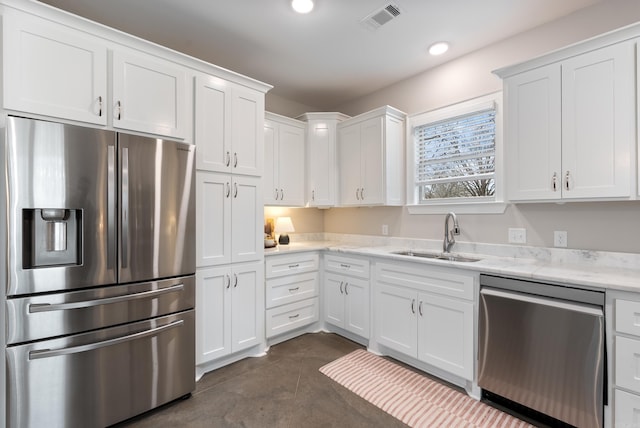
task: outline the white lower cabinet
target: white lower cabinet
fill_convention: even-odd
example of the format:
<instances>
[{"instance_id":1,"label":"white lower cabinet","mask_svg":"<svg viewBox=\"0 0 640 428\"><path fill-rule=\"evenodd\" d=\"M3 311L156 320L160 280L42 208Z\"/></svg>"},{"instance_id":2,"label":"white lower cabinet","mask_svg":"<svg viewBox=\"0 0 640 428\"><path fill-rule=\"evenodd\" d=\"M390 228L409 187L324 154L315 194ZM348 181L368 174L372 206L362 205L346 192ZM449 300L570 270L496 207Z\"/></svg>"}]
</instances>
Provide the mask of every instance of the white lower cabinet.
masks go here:
<instances>
[{"instance_id":1,"label":"white lower cabinet","mask_svg":"<svg viewBox=\"0 0 640 428\"><path fill-rule=\"evenodd\" d=\"M331 255L325 255L325 271L323 291L324 303L324 321L328 323L367 339L370 335L370 304L369 261L355 258Z\"/></svg>"},{"instance_id":2,"label":"white lower cabinet","mask_svg":"<svg viewBox=\"0 0 640 428\"><path fill-rule=\"evenodd\" d=\"M263 336L264 290L263 286L264 266L262 262L249 263L200 269L196 273L196 318L196 364L202 364L251 347L260 343Z\"/></svg>"},{"instance_id":3,"label":"white lower cabinet","mask_svg":"<svg viewBox=\"0 0 640 428\"><path fill-rule=\"evenodd\" d=\"M318 300L319 288L319 254L315 252L306 252L293 255L271 255L266 258L266 338L272 338L312 324L319 320L319 304Z\"/></svg>"},{"instance_id":4,"label":"white lower cabinet","mask_svg":"<svg viewBox=\"0 0 640 428\"><path fill-rule=\"evenodd\" d=\"M613 426L617 428L631 428L640 426L640 322L638 316L640 312L640 302L637 294L620 293L613 299L614 317L613 357L614 366L613 370L614 374L614 421Z\"/></svg>"},{"instance_id":5,"label":"white lower cabinet","mask_svg":"<svg viewBox=\"0 0 640 428\"><path fill-rule=\"evenodd\" d=\"M474 380L474 333L475 291L478 281L477 274L463 272L417 264L395 264L377 263L375 267L375 340L380 344L390 349L397 351L467 380Z\"/></svg>"}]
</instances>

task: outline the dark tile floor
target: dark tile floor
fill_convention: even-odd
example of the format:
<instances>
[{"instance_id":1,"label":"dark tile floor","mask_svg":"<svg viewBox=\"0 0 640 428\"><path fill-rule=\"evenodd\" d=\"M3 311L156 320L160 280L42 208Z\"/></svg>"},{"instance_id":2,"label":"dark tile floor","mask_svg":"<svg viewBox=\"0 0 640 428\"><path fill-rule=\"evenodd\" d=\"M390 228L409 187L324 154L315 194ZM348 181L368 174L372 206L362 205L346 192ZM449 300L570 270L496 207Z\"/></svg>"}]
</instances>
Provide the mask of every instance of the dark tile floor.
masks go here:
<instances>
[{"instance_id":1,"label":"dark tile floor","mask_svg":"<svg viewBox=\"0 0 640 428\"><path fill-rule=\"evenodd\" d=\"M317 333L305 335L271 347L266 357L249 358L206 374L196 385L196 389L191 398L176 402L119 425L126 428L199 427L225 428L230 427L262 428L327 427L381 427L390 428L407 426L344 388L319 372L321 366L353 351L361 346L334 334Z\"/></svg>"}]
</instances>

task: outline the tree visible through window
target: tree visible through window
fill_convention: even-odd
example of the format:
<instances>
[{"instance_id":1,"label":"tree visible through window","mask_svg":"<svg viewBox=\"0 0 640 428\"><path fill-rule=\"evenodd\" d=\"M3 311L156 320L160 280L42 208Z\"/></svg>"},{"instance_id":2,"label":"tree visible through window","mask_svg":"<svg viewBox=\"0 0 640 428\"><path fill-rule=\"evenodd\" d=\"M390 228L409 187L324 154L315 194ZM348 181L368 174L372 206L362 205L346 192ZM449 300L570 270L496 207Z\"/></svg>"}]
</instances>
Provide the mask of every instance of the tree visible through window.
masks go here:
<instances>
[{"instance_id":1,"label":"tree visible through window","mask_svg":"<svg viewBox=\"0 0 640 428\"><path fill-rule=\"evenodd\" d=\"M495 158L496 110L494 106L483 110L414 127L415 155L415 184L418 188L419 200L423 202L434 199L455 198L478 198L493 197L495 193Z\"/></svg>"}]
</instances>

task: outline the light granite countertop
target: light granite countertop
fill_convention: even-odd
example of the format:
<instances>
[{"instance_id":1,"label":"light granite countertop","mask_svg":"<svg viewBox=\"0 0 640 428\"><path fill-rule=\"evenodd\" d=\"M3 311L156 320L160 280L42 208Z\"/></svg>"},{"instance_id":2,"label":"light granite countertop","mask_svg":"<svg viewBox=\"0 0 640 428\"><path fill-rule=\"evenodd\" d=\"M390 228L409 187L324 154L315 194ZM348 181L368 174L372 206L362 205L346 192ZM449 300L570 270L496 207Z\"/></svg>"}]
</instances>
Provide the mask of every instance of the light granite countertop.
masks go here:
<instances>
[{"instance_id":1,"label":"light granite countertop","mask_svg":"<svg viewBox=\"0 0 640 428\"><path fill-rule=\"evenodd\" d=\"M482 273L495 274L560 284L569 284L603 290L611 290L640 292L640 255L636 254L564 249L469 243L461 242L455 245L452 254L480 258L475 262L461 262L424 258L395 254L395 252L408 250L438 253L442 252L441 241L392 238L355 235L323 234L315 234L309 239L292 239L292 243L265 250L265 256L279 255L322 250L338 252L348 255L358 255L398 261L418 263L469 270Z\"/></svg>"}]
</instances>

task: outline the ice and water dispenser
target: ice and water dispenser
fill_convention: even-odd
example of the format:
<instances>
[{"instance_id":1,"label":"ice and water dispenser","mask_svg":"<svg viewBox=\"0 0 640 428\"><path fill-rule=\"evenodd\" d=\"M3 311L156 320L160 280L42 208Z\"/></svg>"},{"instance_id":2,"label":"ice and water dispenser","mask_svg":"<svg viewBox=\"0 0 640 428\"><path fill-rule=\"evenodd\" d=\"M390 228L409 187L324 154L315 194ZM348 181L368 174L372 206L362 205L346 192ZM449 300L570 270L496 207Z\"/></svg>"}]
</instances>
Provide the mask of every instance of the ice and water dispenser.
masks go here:
<instances>
[{"instance_id":1,"label":"ice and water dispenser","mask_svg":"<svg viewBox=\"0 0 640 428\"><path fill-rule=\"evenodd\" d=\"M23 209L23 267L27 269L52 266L77 265L81 264L82 251L81 247L82 239L82 210L76 209L50 209Z\"/></svg>"}]
</instances>

